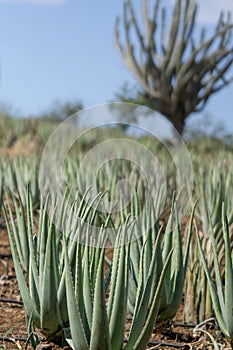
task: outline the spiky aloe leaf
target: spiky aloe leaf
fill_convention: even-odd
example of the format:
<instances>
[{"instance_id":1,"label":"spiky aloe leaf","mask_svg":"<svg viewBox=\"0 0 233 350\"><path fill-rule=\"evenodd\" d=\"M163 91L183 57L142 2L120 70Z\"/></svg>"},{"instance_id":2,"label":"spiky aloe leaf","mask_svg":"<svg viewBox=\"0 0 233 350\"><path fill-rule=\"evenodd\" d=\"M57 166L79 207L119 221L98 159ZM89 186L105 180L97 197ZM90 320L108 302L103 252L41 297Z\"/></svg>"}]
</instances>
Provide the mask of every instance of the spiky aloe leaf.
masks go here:
<instances>
[{"instance_id":1,"label":"spiky aloe leaf","mask_svg":"<svg viewBox=\"0 0 233 350\"><path fill-rule=\"evenodd\" d=\"M116 262L114 261L112 275L111 284L111 301L109 307L109 329L112 349L117 350L122 348L124 337L124 329L126 317L126 312L128 288L128 279L129 257L129 252L130 246L125 244L126 226L124 226L123 231L119 235L119 242L120 246L114 249L117 250L116 255L114 255L114 259Z\"/></svg>"},{"instance_id":2,"label":"spiky aloe leaf","mask_svg":"<svg viewBox=\"0 0 233 350\"><path fill-rule=\"evenodd\" d=\"M176 221L177 225L175 229L173 229L171 233L172 237L173 254L169 265L168 272L165 279L166 283L165 286L166 300L165 309L160 311L160 319L164 320L173 318L177 311L180 305L182 299L183 291L184 278L183 261L182 240L180 227L177 216Z\"/></svg>"},{"instance_id":3,"label":"spiky aloe leaf","mask_svg":"<svg viewBox=\"0 0 233 350\"><path fill-rule=\"evenodd\" d=\"M34 249L33 238L34 234L33 225L33 217L32 200L29 192L27 192L26 203L27 220L28 234L28 240L29 250L31 265L31 269L35 283L37 291L39 291L39 275L37 263L36 258L36 250Z\"/></svg>"},{"instance_id":4,"label":"spiky aloe leaf","mask_svg":"<svg viewBox=\"0 0 233 350\"><path fill-rule=\"evenodd\" d=\"M74 286L72 280L72 276L69 263L67 248L66 243L64 238L65 252L65 270L66 286L67 304L69 319L72 342L70 339L66 339L72 346L73 350L88 350L89 348L85 334L84 328L82 322L78 306L75 296Z\"/></svg>"},{"instance_id":5,"label":"spiky aloe leaf","mask_svg":"<svg viewBox=\"0 0 233 350\"><path fill-rule=\"evenodd\" d=\"M228 329L227 329L224 318L224 311L226 310L221 310L220 302L219 299L215 285L212 279L212 277L208 267L207 263L198 233L197 234L197 238L198 246L205 273L207 278L209 287L214 310L219 326L224 334L228 337L229 337ZM216 248L216 243L214 240L215 250Z\"/></svg>"},{"instance_id":6,"label":"spiky aloe leaf","mask_svg":"<svg viewBox=\"0 0 233 350\"><path fill-rule=\"evenodd\" d=\"M108 306L107 311L109 320L111 317L111 315L114 302L114 295L116 287L117 275L118 267L119 263L120 251L119 245L120 239L119 241L120 236L119 232L116 239L116 247L114 250L114 256L112 266L111 282L111 287L109 295Z\"/></svg>"},{"instance_id":7,"label":"spiky aloe leaf","mask_svg":"<svg viewBox=\"0 0 233 350\"><path fill-rule=\"evenodd\" d=\"M187 269L189 256L191 244L192 239L193 225L194 216L196 208L198 201L196 201L193 206L189 222L188 233L187 238L187 242L185 250L184 259L184 266L183 264L184 272L184 280L185 278L185 277Z\"/></svg>"},{"instance_id":8,"label":"spiky aloe leaf","mask_svg":"<svg viewBox=\"0 0 233 350\"><path fill-rule=\"evenodd\" d=\"M31 297L20 263L17 252L14 240L14 237L10 227L10 225L6 211L5 207L3 206L4 215L6 223L9 238L14 266L20 291L24 305L27 317L32 317L34 323L38 326L40 325L40 317L33 299Z\"/></svg>"},{"instance_id":9,"label":"spiky aloe leaf","mask_svg":"<svg viewBox=\"0 0 233 350\"><path fill-rule=\"evenodd\" d=\"M136 300L134 311L132 324L129 337L127 346L126 348L130 349L134 345L137 340L138 336L141 332L143 328L148 310L150 305L149 304L151 292L151 288L153 283L153 279L156 277L155 270L157 255L159 245L159 241L161 233L161 230L158 235L153 249L153 253L150 266L148 272L146 272L147 276L146 282L144 286L143 279L143 275L145 272L143 269L143 262L145 251L145 244L141 252L141 258L139 276L139 284L138 284ZM159 304L158 307L159 309Z\"/></svg>"},{"instance_id":10,"label":"spiky aloe leaf","mask_svg":"<svg viewBox=\"0 0 233 350\"><path fill-rule=\"evenodd\" d=\"M85 312L85 308L84 301L83 288L80 288L80 286L83 286L83 271L82 264L83 250L83 246L77 241L76 253L75 262L75 274L74 272L75 280L75 296L78 303L81 316L83 319Z\"/></svg>"},{"instance_id":11,"label":"spiky aloe leaf","mask_svg":"<svg viewBox=\"0 0 233 350\"><path fill-rule=\"evenodd\" d=\"M172 235L172 244L174 251L166 279L166 285L167 305L166 302L163 306L163 309L161 309L160 319L164 320L171 319L174 317L179 307L182 300L184 284L187 268L192 235L192 230L194 215L195 210L197 202L196 202L193 207L190 219L189 224L185 254L184 259L183 258L182 240L181 231L179 223L177 211L176 216L177 227L173 230ZM166 245L172 247L167 242ZM169 242L171 240L168 238Z\"/></svg>"},{"instance_id":12,"label":"spiky aloe leaf","mask_svg":"<svg viewBox=\"0 0 233 350\"><path fill-rule=\"evenodd\" d=\"M83 266L84 264L83 273L83 288L85 292L84 295L84 302L86 313L88 324L90 329L92 328L92 324L93 306L93 287L90 275L89 256L89 252L88 252L90 248L86 245L84 249L84 259Z\"/></svg>"},{"instance_id":13,"label":"spiky aloe leaf","mask_svg":"<svg viewBox=\"0 0 233 350\"><path fill-rule=\"evenodd\" d=\"M162 250L163 261L165 261L167 257L171 250L172 246L173 229L175 213L175 193L174 193L172 198L172 202L171 206L170 213L167 224L166 225L164 236L163 245L163 252ZM171 266L170 268L167 270L170 270Z\"/></svg>"},{"instance_id":14,"label":"spiky aloe leaf","mask_svg":"<svg viewBox=\"0 0 233 350\"><path fill-rule=\"evenodd\" d=\"M222 213L222 219L223 231L225 247L225 303L224 318L229 335L232 340L233 338L233 271L232 260L230 243L229 234L229 228L226 214L225 213L225 209L223 204Z\"/></svg>"},{"instance_id":15,"label":"spiky aloe leaf","mask_svg":"<svg viewBox=\"0 0 233 350\"><path fill-rule=\"evenodd\" d=\"M14 236L14 240L18 254L19 259L21 264L21 266L24 272L28 272L29 266L29 257L28 238L26 224L23 210L19 210L16 205L16 213L17 221L19 226L18 228L17 226L13 215L13 213L10 204L10 198L7 196L8 211L10 218L13 236ZM11 197L15 202L15 199L13 195ZM19 235L19 232L19 227L21 228L21 231Z\"/></svg>"},{"instance_id":16,"label":"spiky aloe leaf","mask_svg":"<svg viewBox=\"0 0 233 350\"><path fill-rule=\"evenodd\" d=\"M219 255L218 249L214 232L213 223L212 225L211 215L210 211L208 212L209 224L210 236L212 244L212 250L214 263L214 267L216 282L216 286L219 302L221 310L224 310L224 290L222 281L221 272L220 266L218 261Z\"/></svg>"},{"instance_id":17,"label":"spiky aloe leaf","mask_svg":"<svg viewBox=\"0 0 233 350\"><path fill-rule=\"evenodd\" d=\"M155 324L159 309L161 297L163 290L163 289L165 278L170 260L172 256L173 251L171 249L171 251L168 255L163 267L161 275L159 281L150 310L142 330L138 335L136 342L135 342L129 346L127 345L125 349L130 350L132 349L137 350L145 349L147 344L149 340Z\"/></svg>"},{"instance_id":18,"label":"spiky aloe leaf","mask_svg":"<svg viewBox=\"0 0 233 350\"><path fill-rule=\"evenodd\" d=\"M143 261L142 259L144 273L143 274L143 282L144 286L146 284L147 276L151 262L153 253L153 236L152 232L153 232L152 226L151 217L150 215L145 215L142 220L142 226L141 228L142 232L146 232L147 234L143 237L147 243L144 246L144 252L143 257L144 255ZM151 205L147 205L148 207L147 212L151 214Z\"/></svg>"},{"instance_id":19,"label":"spiky aloe leaf","mask_svg":"<svg viewBox=\"0 0 233 350\"><path fill-rule=\"evenodd\" d=\"M18 225L17 229L14 223L14 233L17 250L19 254L22 266L23 267L25 272L28 272L29 264L29 246L27 228L23 205L21 200L19 197L19 207L17 206L15 197L12 194L11 198L13 199L14 207L16 212L17 222L17 227ZM13 220L12 222L13 216L11 210L9 210L11 218L12 223L13 225Z\"/></svg>"},{"instance_id":20,"label":"spiky aloe leaf","mask_svg":"<svg viewBox=\"0 0 233 350\"><path fill-rule=\"evenodd\" d=\"M92 326L91 331L90 350L94 350L98 349L105 350L111 350L110 343L110 339L108 323L106 307L105 302L105 296L104 273L104 251L105 250L101 249L101 255L99 261L96 278L94 295L93 312Z\"/></svg>"},{"instance_id":21,"label":"spiky aloe leaf","mask_svg":"<svg viewBox=\"0 0 233 350\"><path fill-rule=\"evenodd\" d=\"M39 295L43 294L42 293L43 279L44 271L44 267L46 251L46 244L48 236L48 230L49 226L48 219L47 211L48 205L48 196L43 207L42 206L40 210L39 221L38 234L39 244L38 248L39 260ZM42 205L42 200L41 203Z\"/></svg>"},{"instance_id":22,"label":"spiky aloe leaf","mask_svg":"<svg viewBox=\"0 0 233 350\"><path fill-rule=\"evenodd\" d=\"M29 257L29 264L28 279L28 283L30 294L33 301L34 299L35 304L37 308L38 313L40 313L40 302L39 291L37 289L35 282L34 276L32 271L31 254Z\"/></svg>"},{"instance_id":23,"label":"spiky aloe leaf","mask_svg":"<svg viewBox=\"0 0 233 350\"><path fill-rule=\"evenodd\" d=\"M41 305L40 311L41 325L42 332L46 335L47 339L61 338L62 322L59 310L57 291L59 282L58 269L59 262L58 261L58 252L56 249L56 236L55 238L56 231L53 223L51 219L46 246L46 250L44 264L44 268L42 282L42 288L40 297Z\"/></svg>"},{"instance_id":24,"label":"spiky aloe leaf","mask_svg":"<svg viewBox=\"0 0 233 350\"><path fill-rule=\"evenodd\" d=\"M63 321L64 324L68 324L68 314L66 298L67 298L66 293L66 271L64 268L62 269L63 264L60 263L60 272L61 276L60 281L58 288L58 300L61 317ZM77 244L79 244L79 239L82 235L83 229L83 225L81 224L75 228L76 232L76 234L75 235L71 235L72 239L69 235L67 246L63 245L61 255L61 260L65 260L64 258L66 253L66 249L68 250L68 254L70 265L72 265L76 266L76 271L77 269L76 263L75 261L77 249ZM75 287L75 292L77 289L77 284ZM68 231L69 233L69 228ZM79 281L80 283L80 278Z\"/></svg>"}]
</instances>

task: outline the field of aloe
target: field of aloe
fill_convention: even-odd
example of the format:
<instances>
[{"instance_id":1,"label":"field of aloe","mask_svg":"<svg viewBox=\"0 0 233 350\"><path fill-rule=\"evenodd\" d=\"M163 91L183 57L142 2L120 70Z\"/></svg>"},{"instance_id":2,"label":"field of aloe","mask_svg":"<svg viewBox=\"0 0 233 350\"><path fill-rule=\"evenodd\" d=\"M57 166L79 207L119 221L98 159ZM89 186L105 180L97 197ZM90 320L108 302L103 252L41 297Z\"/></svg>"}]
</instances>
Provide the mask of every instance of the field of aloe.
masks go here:
<instances>
[{"instance_id":1,"label":"field of aloe","mask_svg":"<svg viewBox=\"0 0 233 350\"><path fill-rule=\"evenodd\" d=\"M79 166L87 150L101 140L92 138L68 154L63 166L64 179L63 198L52 194L42 195L39 181L40 151L28 155L3 153L0 163L0 218L1 294L0 349L25 349L61 348L78 350L163 349L230 349L233 342L233 275L232 252L233 218L233 192L232 149L205 139L199 143L187 144L193 167L194 180L189 204L183 211L182 194L177 193L176 182L177 172L172 161L168 161L165 147L157 143L150 137L138 138L136 142L142 144L155 154L163 166L167 184L166 197L162 195L163 187L153 172L148 179L135 164L123 159L111 160L101 168L95 180L98 192L93 198L92 189L87 186L92 175L90 169L86 168L84 173L79 174ZM120 188L116 201L116 189L121 178L130 182L132 189ZM111 130L109 134L121 138L123 131ZM112 210L102 210L105 202L112 203ZM120 195L129 190L129 201L125 204L125 197ZM149 191L153 191L153 200L146 201Z\"/></svg>"}]
</instances>

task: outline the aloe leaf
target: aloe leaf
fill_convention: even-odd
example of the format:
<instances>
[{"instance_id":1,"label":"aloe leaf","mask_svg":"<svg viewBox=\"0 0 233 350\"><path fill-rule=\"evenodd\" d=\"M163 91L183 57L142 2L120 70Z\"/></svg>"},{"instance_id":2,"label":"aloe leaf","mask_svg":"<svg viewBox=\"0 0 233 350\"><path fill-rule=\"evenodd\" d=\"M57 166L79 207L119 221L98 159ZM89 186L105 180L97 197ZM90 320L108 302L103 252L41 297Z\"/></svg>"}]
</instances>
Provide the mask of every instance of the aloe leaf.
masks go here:
<instances>
[{"instance_id":1,"label":"aloe leaf","mask_svg":"<svg viewBox=\"0 0 233 350\"><path fill-rule=\"evenodd\" d=\"M46 249L46 245L48 233L48 229L49 223L48 225L47 209L48 197L43 208L40 209L39 224L38 231L39 247L38 251L39 255L39 282L39 294L41 297L42 291L43 282L44 264Z\"/></svg>"},{"instance_id":2,"label":"aloe leaf","mask_svg":"<svg viewBox=\"0 0 233 350\"><path fill-rule=\"evenodd\" d=\"M173 318L177 311L180 305L182 299L184 279L183 260L182 241L177 210L176 210L175 206L174 197L173 199L172 208L168 223L165 231L163 252L163 261L165 261L169 251L173 247L174 251L171 259L165 279L164 291L164 295L162 297L160 309L160 319L164 320ZM172 229L173 219L176 214L176 225L175 229Z\"/></svg>"},{"instance_id":3,"label":"aloe leaf","mask_svg":"<svg viewBox=\"0 0 233 350\"><path fill-rule=\"evenodd\" d=\"M207 277L209 287L214 310L219 326L224 334L229 338L229 334L223 316L223 314L225 310L221 310L221 308L218 295L211 275L205 258L203 249L201 245L200 237L199 236L197 232L196 238L197 236L197 241L199 249L200 255L203 265L206 277Z\"/></svg>"},{"instance_id":4,"label":"aloe leaf","mask_svg":"<svg viewBox=\"0 0 233 350\"><path fill-rule=\"evenodd\" d=\"M178 221L178 213L177 216L177 226L174 232L173 241L173 254L171 260L172 269L172 273L174 277L174 284L171 285L170 292L171 292L169 300L172 303L176 301L176 298L180 299L182 298L183 286L184 277L183 262L182 240L181 233L180 225Z\"/></svg>"},{"instance_id":5,"label":"aloe leaf","mask_svg":"<svg viewBox=\"0 0 233 350\"><path fill-rule=\"evenodd\" d=\"M120 248L118 247L120 234L118 232L117 237L116 243L116 247L114 250L113 263L112 267L111 280L111 287L109 295L108 306L107 310L108 316L108 320L109 318L110 320L114 302L114 293L115 295L117 277L119 262L120 252Z\"/></svg>"},{"instance_id":6,"label":"aloe leaf","mask_svg":"<svg viewBox=\"0 0 233 350\"><path fill-rule=\"evenodd\" d=\"M218 260L219 255L216 242L213 226L210 213L209 211L209 224L210 234L212 245L212 249L214 264L215 275L216 281L217 293L221 310L224 310L225 306L224 298L224 294L222 280L220 266Z\"/></svg>"},{"instance_id":7,"label":"aloe leaf","mask_svg":"<svg viewBox=\"0 0 233 350\"><path fill-rule=\"evenodd\" d=\"M25 233L25 231L26 227L24 225L22 232L22 242L20 239L19 231L16 225L12 210L9 203L9 198L8 200L8 211L10 216L12 229L13 231L15 244L17 249L19 259L22 267L25 272L28 272L29 264L29 259L28 254L26 258L26 255L27 253L23 251L23 245L24 237L27 241L27 233ZM16 211L16 215L18 216L19 214L19 220L21 220L20 214ZM21 214L24 215L24 213ZM13 199L13 194L12 197ZM27 251L28 253L28 248Z\"/></svg>"},{"instance_id":8,"label":"aloe leaf","mask_svg":"<svg viewBox=\"0 0 233 350\"><path fill-rule=\"evenodd\" d=\"M99 261L95 285L94 301L93 306L93 316L91 332L90 350L102 349L100 350L111 350L110 342L110 338L108 324L106 307L105 302L105 296L104 273L104 250L102 249L101 255Z\"/></svg>"},{"instance_id":9,"label":"aloe leaf","mask_svg":"<svg viewBox=\"0 0 233 350\"><path fill-rule=\"evenodd\" d=\"M58 264L56 260L57 252L55 248L55 229L51 219L48 236L46 244L46 249L44 265L43 278L41 296L41 309L40 311L42 332L49 338L47 339L52 339L55 334L60 331L62 327L62 323L59 310L57 294L58 280Z\"/></svg>"},{"instance_id":10,"label":"aloe leaf","mask_svg":"<svg viewBox=\"0 0 233 350\"><path fill-rule=\"evenodd\" d=\"M159 309L161 297L163 289L165 278L170 261L173 251L171 251L168 255L163 268L159 281L153 301L147 318L144 326L137 339L137 340L133 346L128 348L126 345L127 350L131 349L138 350L145 349L150 337L154 327Z\"/></svg>"},{"instance_id":11,"label":"aloe leaf","mask_svg":"<svg viewBox=\"0 0 233 350\"><path fill-rule=\"evenodd\" d=\"M6 222L7 229L10 243L11 247L12 256L15 270L19 287L22 298L27 316L30 317L30 315L32 315L34 323L37 325L41 324L40 323L40 318L39 314L36 309L36 307L30 295L22 269L20 265L20 263L16 249L12 232L9 223L8 219L4 205L3 204L3 209Z\"/></svg>"},{"instance_id":12,"label":"aloe leaf","mask_svg":"<svg viewBox=\"0 0 233 350\"><path fill-rule=\"evenodd\" d=\"M65 281L66 277L66 273L65 269L64 269L60 271L61 275L57 293L58 295L58 300L61 317L63 321L63 323L68 323L68 315L66 299L66 286ZM67 249L65 245L63 245L61 255L61 260L65 260L64 259L66 252L66 248L68 251L67 253L69 257L70 264L73 264L76 254L77 246L77 242L79 242L79 234L81 237L82 229L82 223L81 225L77 227L77 230L76 237L72 237L71 242L70 243L70 239L68 239ZM60 269L63 264L60 263Z\"/></svg>"},{"instance_id":13,"label":"aloe leaf","mask_svg":"<svg viewBox=\"0 0 233 350\"><path fill-rule=\"evenodd\" d=\"M169 319L173 318L176 313L178 309L182 299L184 283L187 270L190 248L192 236L192 231L194 215L195 209L197 204L197 200L193 207L190 218L188 230L187 241L184 258L184 263L181 258L183 254L182 251L182 239L179 225L177 217L177 226L178 224L177 231L175 236L176 242L175 254L176 258L179 262L175 268L174 282L173 289L170 290L171 294L169 300L169 305L166 311L162 314L161 319ZM174 254L173 252L172 263L173 261ZM174 271L174 265L172 269Z\"/></svg>"},{"instance_id":14,"label":"aloe leaf","mask_svg":"<svg viewBox=\"0 0 233 350\"><path fill-rule=\"evenodd\" d=\"M132 275L134 279L135 283L137 283L137 281L139 273L140 252L142 247L142 243L140 239L138 237L138 239L132 242L131 244L130 255L131 267L132 271ZM138 231L137 224L135 226L135 230Z\"/></svg>"},{"instance_id":15,"label":"aloe leaf","mask_svg":"<svg viewBox=\"0 0 233 350\"><path fill-rule=\"evenodd\" d=\"M194 204L192 210L189 222L188 233L187 238L187 242L184 257L184 263L183 267L184 271L184 280L185 278L185 277L187 269L189 256L191 243L192 239L193 224L194 216L196 208L198 201L198 199Z\"/></svg>"},{"instance_id":16,"label":"aloe leaf","mask_svg":"<svg viewBox=\"0 0 233 350\"><path fill-rule=\"evenodd\" d=\"M40 313L40 300L37 288L36 287L36 286L33 273L32 274L31 261L31 257L30 255L29 262L28 280L30 294L32 299L34 302L36 306L38 313Z\"/></svg>"},{"instance_id":17,"label":"aloe leaf","mask_svg":"<svg viewBox=\"0 0 233 350\"><path fill-rule=\"evenodd\" d=\"M179 307L182 300L183 291L184 277L183 262L182 241L181 232L178 220L178 217L176 217L177 226L173 232L173 252L170 264L171 266L170 274L171 272L169 284L166 284L167 292L167 310L161 315L161 319L170 319L174 317ZM168 282L168 277L164 279ZM178 215L177 213L176 211L176 215Z\"/></svg>"},{"instance_id":18,"label":"aloe leaf","mask_svg":"<svg viewBox=\"0 0 233 350\"><path fill-rule=\"evenodd\" d=\"M135 305L136 296L137 290L137 285L134 278L133 279L132 273L129 273L128 279L129 277L128 286L128 301L127 305L128 311L132 314L134 313ZM129 268L132 269L132 267Z\"/></svg>"},{"instance_id":19,"label":"aloe leaf","mask_svg":"<svg viewBox=\"0 0 233 350\"><path fill-rule=\"evenodd\" d=\"M90 248L86 245L84 249L84 259L83 266L84 264L83 271L83 290L85 291L84 296L84 302L86 315L88 323L90 329L92 328L92 324L93 306L93 287L95 287L91 285L92 282L90 277L89 264L89 252L88 252Z\"/></svg>"},{"instance_id":20,"label":"aloe leaf","mask_svg":"<svg viewBox=\"0 0 233 350\"><path fill-rule=\"evenodd\" d=\"M164 235L164 241L162 257L163 255L163 261L165 261L172 247L172 235L173 231L172 228L174 217L175 211L174 213L175 207L174 209L175 194L173 194L172 203L170 213L166 227Z\"/></svg>"},{"instance_id":21,"label":"aloe leaf","mask_svg":"<svg viewBox=\"0 0 233 350\"><path fill-rule=\"evenodd\" d=\"M174 231L173 228L175 213L175 193L173 193L171 208L170 213L166 227L164 235L163 244L162 255L163 261L164 263L168 255L172 248ZM171 289L173 285L171 280L172 278L172 264L170 263L168 267L168 271L165 278L164 292L164 300L166 297L166 301L164 304L165 307L167 307L170 300Z\"/></svg>"},{"instance_id":22,"label":"aloe leaf","mask_svg":"<svg viewBox=\"0 0 233 350\"><path fill-rule=\"evenodd\" d=\"M28 234L29 248L31 263L31 267L34 278L35 284L38 292L39 290L39 276L38 271L35 254L36 253L34 249L33 240L33 220L32 201L29 192L27 194L26 208L27 206L27 214Z\"/></svg>"},{"instance_id":23,"label":"aloe leaf","mask_svg":"<svg viewBox=\"0 0 233 350\"><path fill-rule=\"evenodd\" d=\"M138 336L141 332L143 328L147 313L148 313L149 308L153 306L149 304L150 296L151 292L151 288L153 281L155 277L155 269L160 236L161 234L161 230L158 235L153 249L154 249L152 258L145 286L143 286L143 280L142 276L143 272L142 265L141 263L139 282L136 301L132 323L129 337L128 342L126 349L129 348L130 350L132 345L133 346L137 340ZM143 259L144 249L141 254ZM158 286L156 286L157 291ZM153 304L153 299L151 303ZM158 305L158 309L159 307L161 305Z\"/></svg>"},{"instance_id":24,"label":"aloe leaf","mask_svg":"<svg viewBox=\"0 0 233 350\"><path fill-rule=\"evenodd\" d=\"M67 249L67 248L66 244L64 239L65 251L65 271L66 283L67 305L69 317L70 328L73 346L73 350L89 350L89 348L85 334L77 302L75 296L74 286L72 280L72 276L69 264Z\"/></svg>"},{"instance_id":25,"label":"aloe leaf","mask_svg":"<svg viewBox=\"0 0 233 350\"><path fill-rule=\"evenodd\" d=\"M134 311L134 315L135 317L138 313L138 310L142 297L144 290L144 283L143 276L144 272L143 268L143 264L145 248L145 247L147 243L148 245L147 240L142 247L140 257L139 269L138 280L138 287L136 290L136 297ZM147 271L147 281L148 279L149 274ZM151 261L153 262L153 258ZM146 283L145 284L146 286Z\"/></svg>"},{"instance_id":26,"label":"aloe leaf","mask_svg":"<svg viewBox=\"0 0 233 350\"><path fill-rule=\"evenodd\" d=\"M153 251L152 247L153 245L152 241L152 237L151 233L148 233L146 237L147 243L145 246L144 254L143 255L143 283L145 286L147 278L147 273L148 273L151 262ZM147 228L145 232L148 232Z\"/></svg>"},{"instance_id":27,"label":"aloe leaf","mask_svg":"<svg viewBox=\"0 0 233 350\"><path fill-rule=\"evenodd\" d=\"M26 223L23 206L21 199L19 200L20 208L16 205L16 201L14 196L12 196L16 212L18 227L18 229L14 230L15 234L15 240L17 245L17 249L20 255L20 252L22 256L21 261L21 263L26 273L28 271L29 257L29 253L28 236Z\"/></svg>"},{"instance_id":28,"label":"aloe leaf","mask_svg":"<svg viewBox=\"0 0 233 350\"><path fill-rule=\"evenodd\" d=\"M83 319L85 313L84 298L83 292L83 288L80 288L80 286L83 286L83 274L82 261L83 249L82 245L78 242L77 243L76 251L75 272L75 297L78 302L80 313ZM85 291L85 286L84 289Z\"/></svg>"},{"instance_id":29,"label":"aloe leaf","mask_svg":"<svg viewBox=\"0 0 233 350\"><path fill-rule=\"evenodd\" d=\"M227 329L231 339L233 339L233 271L231 253L230 243L229 236L229 229L226 215L225 214L225 209L223 204L222 213L222 217L223 231L225 246L225 303L224 318L226 323Z\"/></svg>"},{"instance_id":30,"label":"aloe leaf","mask_svg":"<svg viewBox=\"0 0 233 350\"><path fill-rule=\"evenodd\" d=\"M73 350L77 350L77 348L75 348L73 340L70 338L66 338L66 340L68 344Z\"/></svg>"},{"instance_id":31,"label":"aloe leaf","mask_svg":"<svg viewBox=\"0 0 233 350\"><path fill-rule=\"evenodd\" d=\"M124 241L125 237L125 229L124 227L121 239L121 243L119 257L117 255L116 258L119 259L117 273L114 272L115 281L112 280L114 287L114 298L112 304L111 310L111 314L109 318L109 329L111 341L112 348L115 350L121 349L123 343L124 337L124 329L126 317L127 296L128 280L128 275L127 271L128 271L129 256L127 251L129 247L127 249Z\"/></svg>"}]
</instances>

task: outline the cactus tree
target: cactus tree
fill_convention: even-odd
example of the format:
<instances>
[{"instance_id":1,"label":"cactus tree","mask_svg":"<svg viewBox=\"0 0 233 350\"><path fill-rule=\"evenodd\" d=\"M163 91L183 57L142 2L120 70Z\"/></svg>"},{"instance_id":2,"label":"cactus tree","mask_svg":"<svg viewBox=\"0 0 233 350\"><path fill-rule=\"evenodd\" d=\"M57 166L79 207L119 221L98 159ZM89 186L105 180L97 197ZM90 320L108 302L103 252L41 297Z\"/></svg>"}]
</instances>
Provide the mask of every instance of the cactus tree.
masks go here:
<instances>
[{"instance_id":1,"label":"cactus tree","mask_svg":"<svg viewBox=\"0 0 233 350\"><path fill-rule=\"evenodd\" d=\"M167 12L165 7L161 7L161 0L142 0L142 19L138 19L132 4L131 0L126 0L124 4L123 19L124 43L120 37L120 18L117 18L115 30L115 41L119 52L125 64L134 75L140 85L139 100L168 117L178 132L182 134L186 119L191 113L203 110L210 96L231 82L232 78L229 73L233 60L233 42L232 38L233 24L229 15L225 16L221 14L213 34L207 38L205 27L198 32L196 26L197 13L198 7L195 0L175 0L171 21L167 23Z\"/></svg>"}]
</instances>

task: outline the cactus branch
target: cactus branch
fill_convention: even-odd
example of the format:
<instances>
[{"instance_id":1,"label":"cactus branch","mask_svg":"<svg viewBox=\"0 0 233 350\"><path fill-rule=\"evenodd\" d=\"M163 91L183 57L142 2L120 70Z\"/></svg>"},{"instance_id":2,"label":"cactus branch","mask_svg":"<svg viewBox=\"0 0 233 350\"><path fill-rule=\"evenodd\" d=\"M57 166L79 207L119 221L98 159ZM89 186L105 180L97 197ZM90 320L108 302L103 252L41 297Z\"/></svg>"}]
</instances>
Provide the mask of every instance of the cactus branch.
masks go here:
<instances>
[{"instance_id":1,"label":"cactus branch","mask_svg":"<svg viewBox=\"0 0 233 350\"><path fill-rule=\"evenodd\" d=\"M192 113L202 110L211 96L231 82L233 78L229 73L233 62L233 42L232 38L233 26L230 15L225 16L221 13L213 34L207 39L205 27L200 30L199 41L195 36L198 6L194 0L176 0L170 22L167 26L167 9L161 6L161 0L154 0L153 9L148 0L142 0L142 22L138 19L131 0L126 0L124 4L123 23L124 41L120 37L120 18L117 19L115 29L115 38L116 46L124 62L140 84L143 97L147 99L150 106L167 116L181 134L187 117Z\"/></svg>"}]
</instances>

